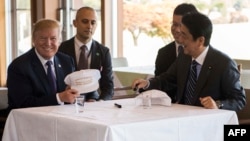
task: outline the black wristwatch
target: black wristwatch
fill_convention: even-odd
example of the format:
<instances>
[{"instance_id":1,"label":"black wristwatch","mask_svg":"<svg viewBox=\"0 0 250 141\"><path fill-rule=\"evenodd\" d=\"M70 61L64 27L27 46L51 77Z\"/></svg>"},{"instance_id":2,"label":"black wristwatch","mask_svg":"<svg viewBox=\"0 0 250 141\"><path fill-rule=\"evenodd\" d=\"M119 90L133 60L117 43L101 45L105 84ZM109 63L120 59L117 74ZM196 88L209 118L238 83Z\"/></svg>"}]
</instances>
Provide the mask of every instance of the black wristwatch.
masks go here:
<instances>
[{"instance_id":1,"label":"black wristwatch","mask_svg":"<svg viewBox=\"0 0 250 141\"><path fill-rule=\"evenodd\" d=\"M222 109L223 105L223 102L222 104L220 100L219 100L215 102L217 103L216 104L219 109Z\"/></svg>"}]
</instances>

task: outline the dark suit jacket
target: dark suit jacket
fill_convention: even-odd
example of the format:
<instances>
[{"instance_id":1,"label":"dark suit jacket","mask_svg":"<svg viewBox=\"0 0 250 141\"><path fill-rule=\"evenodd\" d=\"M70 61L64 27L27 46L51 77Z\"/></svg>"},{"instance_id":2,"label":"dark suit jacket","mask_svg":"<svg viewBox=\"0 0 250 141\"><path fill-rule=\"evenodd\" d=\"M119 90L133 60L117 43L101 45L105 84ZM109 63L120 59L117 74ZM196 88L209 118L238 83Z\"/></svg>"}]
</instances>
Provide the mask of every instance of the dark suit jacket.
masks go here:
<instances>
[{"instance_id":1,"label":"dark suit jacket","mask_svg":"<svg viewBox=\"0 0 250 141\"><path fill-rule=\"evenodd\" d=\"M237 111L243 108L246 104L245 97L245 92L240 83L240 74L238 70L235 62L226 55L210 46L202 67L197 81L197 85L195 89L195 96L192 103L197 106L201 106L200 102L199 97L211 96L215 101L220 100L223 104L223 109L228 109ZM183 103L183 99L190 66L192 58L187 55L183 54L178 57L174 63L168 70L168 71L159 76L154 79L151 79L149 89L162 89L163 86L165 89L170 90L176 86L178 90L176 95L170 95L171 98L178 103Z\"/></svg>"},{"instance_id":2,"label":"dark suit jacket","mask_svg":"<svg viewBox=\"0 0 250 141\"><path fill-rule=\"evenodd\" d=\"M8 90L8 94L9 104L10 108L15 108L32 107L41 106L58 105L57 99L55 94L51 92L49 84L46 73L42 64L35 52L35 48L32 48L31 50L12 61L8 68L7 84ZM69 74L75 70L74 65L73 59L69 56L61 53L56 53L54 59L54 63L57 82L57 91L60 92L64 91L67 85L64 83L64 79L67 74Z\"/></svg>"},{"instance_id":3,"label":"dark suit jacket","mask_svg":"<svg viewBox=\"0 0 250 141\"><path fill-rule=\"evenodd\" d=\"M159 49L155 63L155 76L158 76L163 73L167 71L169 67L173 64L177 57L176 52L176 46L175 41L174 41L170 43L160 49ZM161 90L165 92L166 92L171 95L175 95L177 90L178 89L172 89L170 90L162 88Z\"/></svg>"},{"instance_id":4,"label":"dark suit jacket","mask_svg":"<svg viewBox=\"0 0 250 141\"><path fill-rule=\"evenodd\" d=\"M176 46L174 41L170 43L163 47L158 50L158 52L155 63L155 76L157 76L166 71L167 71L167 70L170 66L176 59L177 58L176 53Z\"/></svg>"},{"instance_id":5,"label":"dark suit jacket","mask_svg":"<svg viewBox=\"0 0 250 141\"><path fill-rule=\"evenodd\" d=\"M113 86L114 88L113 81L112 71L111 56L108 48L104 46L97 42L98 41L93 40L91 48L91 58L90 69L95 69L100 70L101 76L99 83L101 93L99 97L99 95L97 91L89 93L87 95L86 99L99 99L108 100L112 99L113 95ZM69 55L73 57L75 62L77 62L76 59L74 41L74 37L64 42L63 41L58 50ZM77 65L77 63L74 64ZM78 67L76 66L75 66L76 68Z\"/></svg>"}]
</instances>

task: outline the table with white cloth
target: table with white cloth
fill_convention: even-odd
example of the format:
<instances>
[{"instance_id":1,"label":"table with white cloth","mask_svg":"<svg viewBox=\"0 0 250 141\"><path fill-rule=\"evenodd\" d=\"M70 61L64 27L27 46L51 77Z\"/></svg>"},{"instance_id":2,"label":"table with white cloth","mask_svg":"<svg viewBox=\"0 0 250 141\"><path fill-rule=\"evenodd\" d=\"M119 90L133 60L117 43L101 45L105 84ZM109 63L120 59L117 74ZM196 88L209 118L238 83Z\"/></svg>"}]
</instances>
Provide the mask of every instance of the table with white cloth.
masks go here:
<instances>
[{"instance_id":1,"label":"table with white cloth","mask_svg":"<svg viewBox=\"0 0 250 141\"><path fill-rule=\"evenodd\" d=\"M85 103L84 112L80 113L76 113L74 104L70 105L53 106L43 107L18 109L12 110L8 117L4 130L3 141L223 141L224 125L231 124L238 124L238 119L236 114L234 111L215 109L206 109L202 107L190 106L177 104L173 104L170 106L154 105L150 108L145 109L140 105L137 102L136 98L131 98L129 99L125 99L106 101L87 103ZM114 107L114 103L122 104L122 108Z\"/></svg>"}]
</instances>

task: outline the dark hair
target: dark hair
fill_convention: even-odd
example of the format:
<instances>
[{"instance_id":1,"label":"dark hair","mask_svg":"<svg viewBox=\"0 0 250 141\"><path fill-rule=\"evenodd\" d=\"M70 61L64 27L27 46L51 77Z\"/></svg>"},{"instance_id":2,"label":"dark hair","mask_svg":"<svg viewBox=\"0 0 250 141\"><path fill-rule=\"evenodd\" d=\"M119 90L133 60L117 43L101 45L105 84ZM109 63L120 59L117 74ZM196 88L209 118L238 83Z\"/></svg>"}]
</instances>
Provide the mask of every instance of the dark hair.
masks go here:
<instances>
[{"instance_id":1,"label":"dark hair","mask_svg":"<svg viewBox=\"0 0 250 141\"><path fill-rule=\"evenodd\" d=\"M204 46L208 46L209 45L212 32L212 23L210 19L205 15L200 13L187 13L189 14L185 14L182 19L182 23L185 27L186 26L195 41L198 37L199 37L203 36L205 39Z\"/></svg>"},{"instance_id":2,"label":"dark hair","mask_svg":"<svg viewBox=\"0 0 250 141\"><path fill-rule=\"evenodd\" d=\"M173 12L174 15L179 15L183 16L183 15L188 13L191 12L198 12L198 11L194 5L193 4L185 3L181 3L183 4L179 4L174 10L174 14Z\"/></svg>"}]
</instances>

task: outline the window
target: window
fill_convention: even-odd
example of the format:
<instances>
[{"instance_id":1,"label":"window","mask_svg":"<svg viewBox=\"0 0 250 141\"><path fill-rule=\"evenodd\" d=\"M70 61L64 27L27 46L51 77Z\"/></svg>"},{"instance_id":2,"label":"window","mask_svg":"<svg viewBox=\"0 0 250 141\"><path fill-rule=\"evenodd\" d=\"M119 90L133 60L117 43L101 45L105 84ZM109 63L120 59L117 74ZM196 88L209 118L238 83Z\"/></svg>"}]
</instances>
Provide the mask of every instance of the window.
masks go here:
<instances>
[{"instance_id":1,"label":"window","mask_svg":"<svg viewBox=\"0 0 250 141\"><path fill-rule=\"evenodd\" d=\"M170 30L170 26L172 18L173 9L180 3L184 2L193 3L199 10L201 12L209 16L212 21L214 26L211 41L212 46L224 52L234 59L250 59L249 53L250 51L250 47L248 41L248 33L250 33L250 0L204 0L200 1L192 0L179 0L178 2L170 0L123 0L123 39L124 57L128 58L129 64L133 66L138 65L154 65L157 53L159 48L172 41Z\"/></svg>"},{"instance_id":2,"label":"window","mask_svg":"<svg viewBox=\"0 0 250 141\"><path fill-rule=\"evenodd\" d=\"M14 42L12 40L13 57L19 56L20 55L27 51L31 48L31 23L30 4L30 0L17 0L10 5L12 5L12 9L15 9L13 14L12 20L13 26L12 39L17 42Z\"/></svg>"},{"instance_id":3,"label":"window","mask_svg":"<svg viewBox=\"0 0 250 141\"><path fill-rule=\"evenodd\" d=\"M94 39L101 43L101 23L102 25L101 20L101 0L72 0L71 2L72 8L70 8L70 31L71 31L69 35L69 38L72 38L75 34L75 28L73 24L73 21L75 18L76 11L80 8L84 6L89 6L93 8L97 11L98 17L98 22L96 30L94 35L93 36Z\"/></svg>"},{"instance_id":4,"label":"window","mask_svg":"<svg viewBox=\"0 0 250 141\"><path fill-rule=\"evenodd\" d=\"M104 44L110 48L112 56L126 57L130 66L134 66L139 64L143 66L148 65L154 65L158 49L169 43L172 39L170 32L170 25L172 18L172 12L176 5L183 2L194 3L199 10L210 17L214 24L214 29L211 41L211 45L226 53L231 57L237 59L250 59L250 56L246 53L250 52L250 47L247 47L248 43L248 34L250 31L250 0L204 0L200 1L192 0L181 0L177 1L167 0L73 0L69 1L65 0L69 10L68 15L70 17L68 21L69 27L69 31L66 32L67 36L63 40L69 39L75 35L75 29L72 22L75 17L75 13L77 9L83 6L90 6L95 8L98 13L98 25L94 35L94 39ZM10 34L9 40L7 44L12 47L8 56L10 61L25 52L31 48L31 31L30 0L14 0L12 1L7 1L12 9L14 9L7 24L12 25L7 34ZM162 32L156 32L157 28L162 30ZM152 25L153 21L155 25L154 28ZM65 22L62 18L60 22ZM104 15L103 11L106 17L101 17Z\"/></svg>"},{"instance_id":5,"label":"window","mask_svg":"<svg viewBox=\"0 0 250 141\"><path fill-rule=\"evenodd\" d=\"M12 48L7 48L8 50L8 56L7 54L8 59L7 64L8 64L14 59L24 53L28 51L32 46L31 32L32 28L31 19L31 0L13 0L11 1L6 1L7 3L6 5L8 10L6 10L11 12L5 14L9 15L6 17L12 17L8 19L7 20L7 25L11 25L12 26L7 29L7 46L9 46ZM94 35L94 39L100 42L101 42L101 0L71 0L73 1L60 0L60 2L64 4L63 7L68 7L69 11L64 12L62 11L66 9L59 10L60 14L61 18L60 18L62 25L70 25L68 30L64 27L64 31L66 29L66 35L62 37L68 37L63 39L63 40L67 40L75 35L75 29L72 23L74 22L72 22L75 17L75 13L77 9L83 6L90 6L96 9L99 18L98 21L98 26ZM41 11L44 9L41 9L37 11ZM69 20L64 20L64 18L66 18Z\"/></svg>"},{"instance_id":6,"label":"window","mask_svg":"<svg viewBox=\"0 0 250 141\"><path fill-rule=\"evenodd\" d=\"M7 20L6 18L6 24L12 26L7 26L6 32L7 37L5 38L7 39L6 43L8 47L7 48L7 64L9 64L13 59L22 54L31 48L31 21L30 4L30 0L15 0L11 1L6 1L6 7L7 11L11 11L12 12L6 13Z\"/></svg>"}]
</instances>

